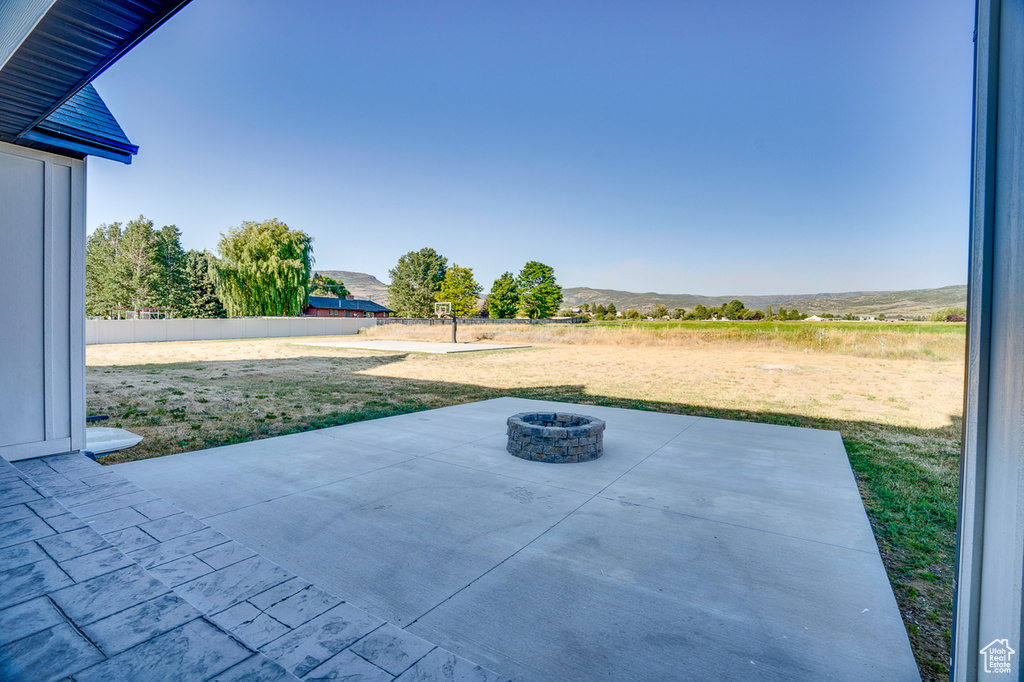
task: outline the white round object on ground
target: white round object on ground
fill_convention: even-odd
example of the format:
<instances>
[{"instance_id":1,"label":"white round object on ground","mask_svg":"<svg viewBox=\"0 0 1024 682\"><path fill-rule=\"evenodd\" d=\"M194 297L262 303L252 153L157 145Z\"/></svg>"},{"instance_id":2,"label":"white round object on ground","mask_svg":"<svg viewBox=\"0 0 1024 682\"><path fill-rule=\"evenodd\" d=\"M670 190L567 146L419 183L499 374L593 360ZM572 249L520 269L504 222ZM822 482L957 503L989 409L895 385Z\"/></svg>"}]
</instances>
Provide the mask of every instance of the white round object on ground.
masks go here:
<instances>
[{"instance_id":1,"label":"white round object on ground","mask_svg":"<svg viewBox=\"0 0 1024 682\"><path fill-rule=\"evenodd\" d=\"M96 455L106 454L130 448L136 445L144 438L124 429L108 427L87 427L86 432L86 445L85 450Z\"/></svg>"}]
</instances>

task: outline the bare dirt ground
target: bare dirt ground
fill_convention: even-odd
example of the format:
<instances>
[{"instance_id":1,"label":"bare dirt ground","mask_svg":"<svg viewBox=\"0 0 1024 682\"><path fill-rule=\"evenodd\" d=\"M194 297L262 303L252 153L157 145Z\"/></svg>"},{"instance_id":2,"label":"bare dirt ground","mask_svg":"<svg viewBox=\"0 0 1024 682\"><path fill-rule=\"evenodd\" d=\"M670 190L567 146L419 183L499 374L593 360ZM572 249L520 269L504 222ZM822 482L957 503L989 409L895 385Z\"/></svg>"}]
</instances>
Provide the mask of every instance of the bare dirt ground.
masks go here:
<instances>
[{"instance_id":1,"label":"bare dirt ground","mask_svg":"<svg viewBox=\"0 0 1024 682\"><path fill-rule=\"evenodd\" d=\"M546 342L538 329L529 349L438 355L353 350L295 345L307 339L270 339L107 345L87 347L88 412L110 414L108 425L124 427L146 437L138 447L104 459L113 462L155 456L354 421L508 395L834 429L842 433L924 677L942 680L948 653L956 482L963 369L962 360L886 359L737 342L672 345ZM389 333L378 327L370 337Z\"/></svg>"}]
</instances>

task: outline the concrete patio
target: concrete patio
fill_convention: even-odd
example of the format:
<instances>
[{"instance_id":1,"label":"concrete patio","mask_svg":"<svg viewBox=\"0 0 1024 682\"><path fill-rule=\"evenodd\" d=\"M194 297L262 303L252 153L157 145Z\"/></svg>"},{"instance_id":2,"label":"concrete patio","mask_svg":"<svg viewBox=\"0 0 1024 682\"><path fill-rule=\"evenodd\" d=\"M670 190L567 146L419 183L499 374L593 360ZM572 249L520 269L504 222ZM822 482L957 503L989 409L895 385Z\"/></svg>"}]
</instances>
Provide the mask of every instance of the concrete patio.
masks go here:
<instances>
[{"instance_id":1,"label":"concrete patio","mask_svg":"<svg viewBox=\"0 0 1024 682\"><path fill-rule=\"evenodd\" d=\"M627 410L505 398L115 466L112 470L293 575L387 622L399 636L457 655L514 680L824 680L919 680L919 674L838 433ZM550 464L525 461L505 453L505 418L517 412L556 408L595 416L607 422L604 457L586 464Z\"/></svg>"}]
</instances>

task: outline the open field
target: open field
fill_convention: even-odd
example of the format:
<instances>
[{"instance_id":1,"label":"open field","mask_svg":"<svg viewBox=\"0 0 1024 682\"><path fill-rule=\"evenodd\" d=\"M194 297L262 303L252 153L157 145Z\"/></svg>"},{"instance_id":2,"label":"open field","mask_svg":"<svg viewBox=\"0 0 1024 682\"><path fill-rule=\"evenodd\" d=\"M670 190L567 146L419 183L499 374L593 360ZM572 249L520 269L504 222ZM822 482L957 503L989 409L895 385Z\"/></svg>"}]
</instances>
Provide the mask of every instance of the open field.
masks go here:
<instances>
[{"instance_id":1,"label":"open field","mask_svg":"<svg viewBox=\"0 0 1024 682\"><path fill-rule=\"evenodd\" d=\"M124 461L506 395L832 429L841 431L924 678L943 679L948 656L963 367L963 325L846 325L693 323L665 325L462 327L459 338L533 344L530 349L441 355L364 351L294 345L303 339L269 339L90 346L87 350L88 410L147 437L139 447L107 459ZM451 329L392 325L370 329L368 338L442 339Z\"/></svg>"}]
</instances>

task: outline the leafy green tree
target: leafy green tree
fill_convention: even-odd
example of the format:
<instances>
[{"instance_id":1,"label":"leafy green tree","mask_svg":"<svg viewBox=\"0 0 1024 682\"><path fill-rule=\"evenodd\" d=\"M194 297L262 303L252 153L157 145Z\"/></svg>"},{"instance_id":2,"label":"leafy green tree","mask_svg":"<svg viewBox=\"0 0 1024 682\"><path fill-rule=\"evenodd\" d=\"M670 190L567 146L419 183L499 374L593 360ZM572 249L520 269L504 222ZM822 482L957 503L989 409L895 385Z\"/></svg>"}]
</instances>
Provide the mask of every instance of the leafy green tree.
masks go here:
<instances>
[{"instance_id":1,"label":"leafy green tree","mask_svg":"<svg viewBox=\"0 0 1024 682\"><path fill-rule=\"evenodd\" d=\"M512 272L506 272L494 281L487 299L490 319L512 319L518 311L520 299L518 283Z\"/></svg>"},{"instance_id":2,"label":"leafy green tree","mask_svg":"<svg viewBox=\"0 0 1024 682\"><path fill-rule=\"evenodd\" d=\"M653 309L652 316L657 319L660 319L669 315L669 312L666 305L662 304L656 304Z\"/></svg>"},{"instance_id":3,"label":"leafy green tree","mask_svg":"<svg viewBox=\"0 0 1024 682\"><path fill-rule=\"evenodd\" d=\"M966 318L966 309L962 307L948 307L937 310L928 317L932 321L946 321L949 316L954 315Z\"/></svg>"},{"instance_id":4,"label":"leafy green tree","mask_svg":"<svg viewBox=\"0 0 1024 682\"><path fill-rule=\"evenodd\" d=\"M642 316L638 310L634 308L628 308L623 316L627 319L641 319Z\"/></svg>"},{"instance_id":5,"label":"leafy green tree","mask_svg":"<svg viewBox=\"0 0 1024 682\"><path fill-rule=\"evenodd\" d=\"M617 310L614 303L609 303L606 309L606 319L613 319L613 320L617 318Z\"/></svg>"},{"instance_id":6,"label":"leafy green tree","mask_svg":"<svg viewBox=\"0 0 1024 682\"><path fill-rule=\"evenodd\" d=\"M310 296L319 296L341 298L349 295L350 293L342 282L315 272L310 282L311 291Z\"/></svg>"},{"instance_id":7,"label":"leafy green tree","mask_svg":"<svg viewBox=\"0 0 1024 682\"><path fill-rule=\"evenodd\" d=\"M562 301L562 288L557 284L551 267L536 261L529 261L524 266L519 275L517 281L520 293L520 309L528 317L532 319L542 319L551 317L557 310Z\"/></svg>"},{"instance_id":8,"label":"leafy green tree","mask_svg":"<svg viewBox=\"0 0 1024 682\"><path fill-rule=\"evenodd\" d=\"M424 248L418 251L412 251L402 256L395 267L388 272L391 282L389 286L389 304L400 316L425 318L433 316L435 303L447 270L448 260L431 248Z\"/></svg>"},{"instance_id":9,"label":"leafy green tree","mask_svg":"<svg viewBox=\"0 0 1024 682\"><path fill-rule=\"evenodd\" d=\"M691 311L686 314L686 319L695 320L707 320L711 318L711 310L702 304L697 304Z\"/></svg>"},{"instance_id":10,"label":"leafy green tree","mask_svg":"<svg viewBox=\"0 0 1024 682\"><path fill-rule=\"evenodd\" d=\"M737 319L742 319L742 315L745 308L744 304L740 301L735 299L721 306L721 316L726 319L736 320Z\"/></svg>"},{"instance_id":11,"label":"leafy green tree","mask_svg":"<svg viewBox=\"0 0 1024 682\"><path fill-rule=\"evenodd\" d=\"M180 309L182 317L193 318L221 318L226 317L226 312L223 304L216 293L214 283L210 273L210 264L212 257L209 253L192 250L185 255L184 275L185 291L184 301Z\"/></svg>"},{"instance_id":12,"label":"leafy green tree","mask_svg":"<svg viewBox=\"0 0 1024 682\"><path fill-rule=\"evenodd\" d=\"M885 314L883 313L879 313L876 319L880 321L884 321L886 318Z\"/></svg>"},{"instance_id":13,"label":"leafy green tree","mask_svg":"<svg viewBox=\"0 0 1024 682\"><path fill-rule=\"evenodd\" d=\"M211 269L217 292L230 316L299 316L308 304L311 268L313 263L312 238L300 230L294 230L276 218L259 223L247 221L223 234L218 246L219 257L213 260Z\"/></svg>"},{"instance_id":14,"label":"leafy green tree","mask_svg":"<svg viewBox=\"0 0 1024 682\"><path fill-rule=\"evenodd\" d=\"M476 309L479 296L483 288L476 282L471 269L454 264L447 269L439 291L436 295L436 302L452 302L452 314L458 317L470 317Z\"/></svg>"},{"instance_id":15,"label":"leafy green tree","mask_svg":"<svg viewBox=\"0 0 1024 682\"><path fill-rule=\"evenodd\" d=\"M683 319L687 311L683 308L675 308L670 315L672 319L679 320Z\"/></svg>"},{"instance_id":16,"label":"leafy green tree","mask_svg":"<svg viewBox=\"0 0 1024 682\"><path fill-rule=\"evenodd\" d=\"M771 305L769 305L766 311L765 315L765 319L770 319L774 316L773 309Z\"/></svg>"}]
</instances>

